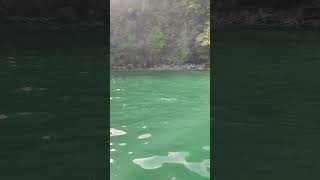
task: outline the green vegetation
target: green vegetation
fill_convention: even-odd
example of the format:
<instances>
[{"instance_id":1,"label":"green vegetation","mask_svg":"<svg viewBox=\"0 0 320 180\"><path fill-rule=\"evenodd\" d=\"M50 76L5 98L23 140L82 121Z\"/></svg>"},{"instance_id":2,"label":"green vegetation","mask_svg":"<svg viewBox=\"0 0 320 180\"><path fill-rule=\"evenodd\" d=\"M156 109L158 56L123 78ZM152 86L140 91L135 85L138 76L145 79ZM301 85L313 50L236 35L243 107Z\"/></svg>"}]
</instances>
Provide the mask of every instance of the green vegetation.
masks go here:
<instances>
[{"instance_id":1,"label":"green vegetation","mask_svg":"<svg viewBox=\"0 0 320 180\"><path fill-rule=\"evenodd\" d=\"M210 0L163 0L159 1L155 0L125 0L120 2L116 0L111 0L111 9L110 16L111 26L110 30L111 43L110 47L111 59L111 65L114 67L121 67L144 68L153 67L159 65L178 65L186 63L199 64L209 63L210 27L209 21L210 17Z\"/></svg>"}]
</instances>

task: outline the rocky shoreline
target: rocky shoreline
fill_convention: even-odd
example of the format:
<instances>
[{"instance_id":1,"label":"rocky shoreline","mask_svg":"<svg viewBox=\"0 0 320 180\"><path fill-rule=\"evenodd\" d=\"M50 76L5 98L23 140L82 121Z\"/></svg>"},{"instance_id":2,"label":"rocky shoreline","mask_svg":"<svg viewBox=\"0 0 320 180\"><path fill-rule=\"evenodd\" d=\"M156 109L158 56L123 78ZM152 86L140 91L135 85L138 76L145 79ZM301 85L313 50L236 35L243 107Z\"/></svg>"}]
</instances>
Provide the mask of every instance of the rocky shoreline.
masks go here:
<instances>
[{"instance_id":1,"label":"rocky shoreline","mask_svg":"<svg viewBox=\"0 0 320 180\"><path fill-rule=\"evenodd\" d=\"M118 67L114 67L110 68L113 70L126 71L138 71L143 70L160 71L210 71L210 64L188 64L186 65L164 65L156 66L148 68L136 68Z\"/></svg>"}]
</instances>

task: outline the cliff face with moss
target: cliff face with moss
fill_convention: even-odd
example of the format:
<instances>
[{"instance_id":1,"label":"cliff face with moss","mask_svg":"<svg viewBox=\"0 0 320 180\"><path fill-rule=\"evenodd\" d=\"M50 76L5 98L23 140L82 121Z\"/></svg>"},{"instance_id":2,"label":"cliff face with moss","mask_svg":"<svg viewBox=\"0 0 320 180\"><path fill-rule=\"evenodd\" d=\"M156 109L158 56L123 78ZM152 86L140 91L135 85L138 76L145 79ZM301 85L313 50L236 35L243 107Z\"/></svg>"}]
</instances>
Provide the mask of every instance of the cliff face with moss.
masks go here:
<instances>
[{"instance_id":1,"label":"cliff face with moss","mask_svg":"<svg viewBox=\"0 0 320 180\"><path fill-rule=\"evenodd\" d=\"M107 5L108 1L104 0L30 0L26 1L18 0L0 0L0 22L21 22L31 23L34 21L39 21L44 23L54 21L70 23L73 22L105 22L107 18Z\"/></svg>"},{"instance_id":2,"label":"cliff face with moss","mask_svg":"<svg viewBox=\"0 0 320 180\"><path fill-rule=\"evenodd\" d=\"M278 26L301 27L313 27L320 28L320 0L307 0L303 1L293 0L216 0L214 7L214 17L215 15L214 21L216 25L228 25L232 24L251 25L271 25Z\"/></svg>"}]
</instances>

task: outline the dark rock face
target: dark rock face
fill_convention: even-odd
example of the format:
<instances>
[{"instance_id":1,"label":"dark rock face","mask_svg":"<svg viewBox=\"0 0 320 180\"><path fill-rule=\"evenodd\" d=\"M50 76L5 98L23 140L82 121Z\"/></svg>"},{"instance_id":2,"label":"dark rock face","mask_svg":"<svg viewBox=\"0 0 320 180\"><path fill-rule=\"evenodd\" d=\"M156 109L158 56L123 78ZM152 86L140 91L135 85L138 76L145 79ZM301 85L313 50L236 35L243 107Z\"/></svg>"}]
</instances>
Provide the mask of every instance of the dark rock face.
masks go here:
<instances>
[{"instance_id":1,"label":"dark rock face","mask_svg":"<svg viewBox=\"0 0 320 180\"><path fill-rule=\"evenodd\" d=\"M217 0L215 5L214 16L214 21L216 25L228 25L232 24L255 25L264 25L296 27L311 27L320 28L320 0L308 0L304 1L292 0L229 0Z\"/></svg>"},{"instance_id":2,"label":"dark rock face","mask_svg":"<svg viewBox=\"0 0 320 180\"><path fill-rule=\"evenodd\" d=\"M24 22L26 21L32 23L48 23L52 21L65 23L80 22L106 22L107 5L108 1L104 0L30 0L26 1L20 0L0 0L0 22L8 21L11 22Z\"/></svg>"}]
</instances>

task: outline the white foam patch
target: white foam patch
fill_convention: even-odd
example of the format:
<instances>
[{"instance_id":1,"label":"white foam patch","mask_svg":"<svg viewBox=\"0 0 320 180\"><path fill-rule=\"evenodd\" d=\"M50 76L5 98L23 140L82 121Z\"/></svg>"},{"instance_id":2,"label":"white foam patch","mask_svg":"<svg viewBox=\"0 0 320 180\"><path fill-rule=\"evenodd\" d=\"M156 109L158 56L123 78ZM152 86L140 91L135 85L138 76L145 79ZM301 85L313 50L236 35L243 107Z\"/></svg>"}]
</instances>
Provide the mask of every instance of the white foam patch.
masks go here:
<instances>
[{"instance_id":1,"label":"white foam patch","mask_svg":"<svg viewBox=\"0 0 320 180\"><path fill-rule=\"evenodd\" d=\"M110 163L113 163L114 161L111 157L110 159Z\"/></svg>"},{"instance_id":2,"label":"white foam patch","mask_svg":"<svg viewBox=\"0 0 320 180\"><path fill-rule=\"evenodd\" d=\"M141 167L141 168L146 169L156 169L162 167L163 163L175 163L182 164L187 163L185 159L189 154L188 152L170 152L169 151L168 156L158 156L158 155L150 157L137 159L134 159L133 162Z\"/></svg>"},{"instance_id":3,"label":"white foam patch","mask_svg":"<svg viewBox=\"0 0 320 180\"><path fill-rule=\"evenodd\" d=\"M50 140L51 138L51 136L42 136L41 139L44 140Z\"/></svg>"},{"instance_id":4,"label":"white foam patch","mask_svg":"<svg viewBox=\"0 0 320 180\"><path fill-rule=\"evenodd\" d=\"M112 137L113 136L118 136L128 134L124 131L113 128L110 128L110 134L111 132L110 136Z\"/></svg>"},{"instance_id":5,"label":"white foam patch","mask_svg":"<svg viewBox=\"0 0 320 180\"><path fill-rule=\"evenodd\" d=\"M112 152L116 151L116 149L110 149L110 152Z\"/></svg>"},{"instance_id":6,"label":"white foam patch","mask_svg":"<svg viewBox=\"0 0 320 180\"><path fill-rule=\"evenodd\" d=\"M146 126L141 127L144 129L148 127Z\"/></svg>"},{"instance_id":7,"label":"white foam patch","mask_svg":"<svg viewBox=\"0 0 320 180\"><path fill-rule=\"evenodd\" d=\"M36 56L26 56L23 58L30 59L34 59L38 57Z\"/></svg>"},{"instance_id":8,"label":"white foam patch","mask_svg":"<svg viewBox=\"0 0 320 180\"><path fill-rule=\"evenodd\" d=\"M133 154L133 152L128 152L128 154Z\"/></svg>"},{"instance_id":9,"label":"white foam patch","mask_svg":"<svg viewBox=\"0 0 320 180\"><path fill-rule=\"evenodd\" d=\"M165 101L173 101L178 99L175 98L160 98L160 100Z\"/></svg>"},{"instance_id":10,"label":"white foam patch","mask_svg":"<svg viewBox=\"0 0 320 180\"><path fill-rule=\"evenodd\" d=\"M119 143L119 146L126 146L128 144L124 143Z\"/></svg>"},{"instance_id":11,"label":"white foam patch","mask_svg":"<svg viewBox=\"0 0 320 180\"><path fill-rule=\"evenodd\" d=\"M197 162L187 163L184 164L186 168L187 167L190 170L204 177L206 177L210 178L210 159L206 159L201 162Z\"/></svg>"},{"instance_id":12,"label":"white foam patch","mask_svg":"<svg viewBox=\"0 0 320 180\"><path fill-rule=\"evenodd\" d=\"M0 120L7 119L9 117L4 114L0 114Z\"/></svg>"},{"instance_id":13,"label":"white foam patch","mask_svg":"<svg viewBox=\"0 0 320 180\"><path fill-rule=\"evenodd\" d=\"M210 150L210 146L203 146L202 149L205 150L209 151Z\"/></svg>"},{"instance_id":14,"label":"white foam patch","mask_svg":"<svg viewBox=\"0 0 320 180\"><path fill-rule=\"evenodd\" d=\"M147 133L148 134L143 134L139 136L138 135L138 139L144 139L152 137L151 136L151 134Z\"/></svg>"},{"instance_id":15,"label":"white foam patch","mask_svg":"<svg viewBox=\"0 0 320 180\"><path fill-rule=\"evenodd\" d=\"M31 115L33 113L27 112L21 112L16 114L21 115L23 116L26 115Z\"/></svg>"},{"instance_id":16,"label":"white foam patch","mask_svg":"<svg viewBox=\"0 0 320 180\"><path fill-rule=\"evenodd\" d=\"M26 91L32 91L32 87L25 87L21 88L21 90Z\"/></svg>"},{"instance_id":17,"label":"white foam patch","mask_svg":"<svg viewBox=\"0 0 320 180\"><path fill-rule=\"evenodd\" d=\"M164 163L175 164L181 164L191 171L196 173L201 176L205 177L210 178L210 159L206 159L201 162L187 162L185 157L189 156L189 152L170 152L169 151L168 156L158 156L158 155L150 157L144 158L134 159L133 162L134 163L141 167L141 168L149 170L153 169L157 169L163 166Z\"/></svg>"}]
</instances>

